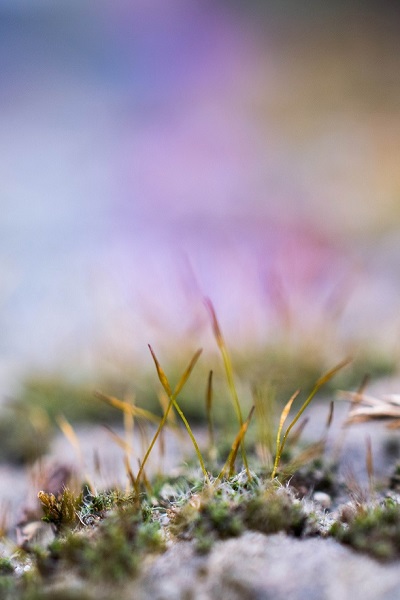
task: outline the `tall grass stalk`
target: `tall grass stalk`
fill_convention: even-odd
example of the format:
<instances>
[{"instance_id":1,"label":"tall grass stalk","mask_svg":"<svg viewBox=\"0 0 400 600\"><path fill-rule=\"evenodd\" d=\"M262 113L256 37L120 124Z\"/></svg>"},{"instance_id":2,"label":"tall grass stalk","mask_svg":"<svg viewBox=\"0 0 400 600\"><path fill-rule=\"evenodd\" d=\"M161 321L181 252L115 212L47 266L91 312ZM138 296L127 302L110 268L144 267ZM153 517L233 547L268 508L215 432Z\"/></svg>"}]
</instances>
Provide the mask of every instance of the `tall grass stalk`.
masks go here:
<instances>
[{"instance_id":1,"label":"tall grass stalk","mask_svg":"<svg viewBox=\"0 0 400 600\"><path fill-rule=\"evenodd\" d=\"M222 478L228 468L229 477L233 477L234 471L235 463L239 447L242 443L255 410L254 404L251 409L247 419L243 423L233 443L227 460L219 475L218 476L216 481L219 482ZM248 470L247 473L249 480L251 477L250 473Z\"/></svg>"},{"instance_id":2,"label":"tall grass stalk","mask_svg":"<svg viewBox=\"0 0 400 600\"><path fill-rule=\"evenodd\" d=\"M271 479L275 478L279 465L283 450L290 432L319 390L339 371L351 362L351 359L346 359L338 364L332 369L320 377L315 384L311 392L289 425L283 437L282 442L280 440L282 430L294 400L298 396L299 390L292 396L282 412L277 434L276 455L273 470L271 474Z\"/></svg>"},{"instance_id":3,"label":"tall grass stalk","mask_svg":"<svg viewBox=\"0 0 400 600\"><path fill-rule=\"evenodd\" d=\"M239 423L241 428L243 425L243 418L236 388L234 380L232 363L226 346L213 304L209 298L205 298L204 301L206 307L210 315L213 332L223 360L224 368L229 388ZM249 470L247 458L244 445L242 440L241 446L242 457L245 468L249 475Z\"/></svg>"},{"instance_id":4,"label":"tall grass stalk","mask_svg":"<svg viewBox=\"0 0 400 600\"><path fill-rule=\"evenodd\" d=\"M167 407L150 444L141 462L136 481L136 485L138 485L143 474L145 466L155 444L167 420L170 411L173 405L184 423L195 449L197 457L207 483L209 483L209 477L199 448L189 424L178 404L176 399L179 394L186 383L202 351L201 349L196 352L175 388L173 392L167 377L160 364L150 344L149 348L154 361L159 379L169 399Z\"/></svg>"},{"instance_id":5,"label":"tall grass stalk","mask_svg":"<svg viewBox=\"0 0 400 600\"><path fill-rule=\"evenodd\" d=\"M213 379L213 371L211 370L208 377L206 395L206 417L208 429L209 449L209 456L214 458L215 452L215 448L214 429L212 415L213 391L212 383Z\"/></svg>"}]
</instances>

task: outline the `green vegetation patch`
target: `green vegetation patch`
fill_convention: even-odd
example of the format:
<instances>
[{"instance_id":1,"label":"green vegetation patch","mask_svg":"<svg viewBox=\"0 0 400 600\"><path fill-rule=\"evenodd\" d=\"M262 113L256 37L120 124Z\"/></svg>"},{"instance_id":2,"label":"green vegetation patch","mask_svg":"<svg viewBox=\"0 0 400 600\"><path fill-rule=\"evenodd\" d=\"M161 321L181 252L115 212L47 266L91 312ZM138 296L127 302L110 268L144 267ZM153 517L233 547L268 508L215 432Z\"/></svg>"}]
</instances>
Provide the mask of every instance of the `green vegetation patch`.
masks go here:
<instances>
[{"instance_id":1,"label":"green vegetation patch","mask_svg":"<svg viewBox=\"0 0 400 600\"><path fill-rule=\"evenodd\" d=\"M79 577L93 582L102 581L114 583L121 583L129 577L136 575L141 559L145 553L160 552L165 546L159 522L152 519L151 511L139 506L127 496L123 502L120 496L110 493L110 495L103 494L98 497L94 496L83 504L79 513L80 526L66 531L63 535L59 535L50 545L47 552L38 555L38 567L41 574L45 576L51 574L72 571Z\"/></svg>"},{"instance_id":2,"label":"green vegetation patch","mask_svg":"<svg viewBox=\"0 0 400 600\"><path fill-rule=\"evenodd\" d=\"M93 389L80 384L68 382L65 378L38 376L26 380L19 395L8 403L0 415L0 437L2 441L0 449L0 461L18 464L30 464L48 452L53 435L58 428L55 420L62 414L67 420L74 423L83 422L92 424L122 421L120 412L95 398L93 394Z\"/></svg>"},{"instance_id":3,"label":"green vegetation patch","mask_svg":"<svg viewBox=\"0 0 400 600\"><path fill-rule=\"evenodd\" d=\"M229 480L225 480L214 490L205 489L202 494L193 495L185 506L173 514L170 530L173 535L180 539L195 539L196 550L202 553L208 552L216 541L238 536L247 529L259 531L266 534L276 533L282 531L295 536L300 536L304 529L307 518L301 504L290 490L268 480L263 483L252 473L252 478L248 479L245 470Z\"/></svg>"},{"instance_id":4,"label":"green vegetation patch","mask_svg":"<svg viewBox=\"0 0 400 600\"><path fill-rule=\"evenodd\" d=\"M352 547L358 551L367 553L378 559L385 560L400 558L400 505L396 504L391 499L387 499L382 505L372 507L360 508L349 524L343 524L336 521L331 530L331 535L343 543Z\"/></svg>"},{"instance_id":5,"label":"green vegetation patch","mask_svg":"<svg viewBox=\"0 0 400 600\"><path fill-rule=\"evenodd\" d=\"M291 535L300 536L304 529L307 518L300 503L294 500L293 496L285 489L280 490L269 489L251 498L245 505L244 518L244 522L247 528L267 534L271 534L283 531Z\"/></svg>"},{"instance_id":6,"label":"green vegetation patch","mask_svg":"<svg viewBox=\"0 0 400 600\"><path fill-rule=\"evenodd\" d=\"M65 377L49 376L39 376L29 378L25 381L21 392L12 405L22 411L26 410L31 411L35 408L44 412L53 424L58 415L62 414L70 422L102 423L120 419L120 415L108 405L100 402L94 398L92 386L68 381Z\"/></svg>"},{"instance_id":7,"label":"green vegetation patch","mask_svg":"<svg viewBox=\"0 0 400 600\"><path fill-rule=\"evenodd\" d=\"M14 568L10 559L6 557L1 557L0 560L0 576L9 575L13 573L14 572Z\"/></svg>"},{"instance_id":8,"label":"green vegetation patch","mask_svg":"<svg viewBox=\"0 0 400 600\"><path fill-rule=\"evenodd\" d=\"M0 418L0 461L4 462L8 462L19 465L32 463L45 454L49 449L52 436L48 420L45 414L41 412L39 413L28 410L25 412L12 408L8 408L2 412Z\"/></svg>"},{"instance_id":9,"label":"green vegetation patch","mask_svg":"<svg viewBox=\"0 0 400 600\"><path fill-rule=\"evenodd\" d=\"M72 569L77 572L79 576L94 581L102 580L108 582L120 583L136 574L140 563L140 557L146 551L159 551L163 546L159 523L144 523L135 511L119 510L116 514L109 516L89 536L87 532L71 533L65 537L54 541L49 548L49 555L39 566L42 572L55 569Z\"/></svg>"},{"instance_id":10,"label":"green vegetation patch","mask_svg":"<svg viewBox=\"0 0 400 600\"><path fill-rule=\"evenodd\" d=\"M164 550L167 544L180 540L190 540L200 554L210 551L214 543L240 535L248 529L268 535L283 532L298 537L309 535L331 535L343 543L382 559L394 558L400 556L400 508L393 501L369 508L357 506L348 523L336 522L329 532L325 512L310 501L312 491L325 490L333 496L336 492L334 466L324 464L326 438L333 414L332 403L321 439L297 453L297 445L304 426L303 414L322 387L332 385L333 376L345 377L346 359L321 375L321 363L303 353L297 361L285 359L279 384L280 366L273 377L263 365L261 379L249 370L253 393L248 393L243 405L239 398L243 393L242 379L238 380L212 304L207 301L213 331L220 355L220 373L207 369L208 378L201 387L202 400L195 402L203 407L208 434L208 451L203 454L190 423L190 402L199 397L199 388L194 395L187 385L202 353L200 348L179 376L167 376L154 351L150 349L161 388L155 396L159 409L153 412L136 405L128 394L123 394L122 399L99 392L95 395L82 386L57 379L36 378L27 382L20 396L12 405L14 433L24 425L32 429L24 434L28 444L18 459L23 462L32 456L32 445L37 448L36 457L42 452L57 423L74 447L78 442L72 424L78 421L101 422L121 419L129 436L144 423L153 423L153 434L136 468L131 465L130 448L123 438L113 436L123 448L127 478L130 483L130 493L114 490L97 493L85 483L77 493L64 488L60 493L38 492L44 520L52 526L55 536L52 543L36 541L24 546L28 562L19 564L19 572L27 570L18 578L8 558L0 564L0 597L28 600L57 596L53 584L67 585L59 598L72 598L75 591L67 589L69 581L89 589L97 598L110 589L116 598L124 586L137 576L144 557ZM181 477L159 477L152 481L147 477L148 460L157 444L163 452L163 429L183 425L193 446L195 463L187 465ZM302 401L298 388L299 378L292 384L290 372L295 373L298 367L310 388L308 377L314 382ZM0 436L4 427L2 447L12 448L11 422L0 421ZM282 393L286 398L278 420L274 410L275 397L278 404ZM218 427L215 409L222 406L225 429ZM226 402L219 392L218 378L225 381ZM300 359L312 362L317 372L310 373ZM233 432L227 445L221 437L221 430ZM253 439L246 438L249 427L253 427ZM15 457L20 444L19 440L10 455ZM298 500L293 483L305 500ZM254 466L255 453L260 466ZM276 368L271 358L270 369Z\"/></svg>"}]
</instances>

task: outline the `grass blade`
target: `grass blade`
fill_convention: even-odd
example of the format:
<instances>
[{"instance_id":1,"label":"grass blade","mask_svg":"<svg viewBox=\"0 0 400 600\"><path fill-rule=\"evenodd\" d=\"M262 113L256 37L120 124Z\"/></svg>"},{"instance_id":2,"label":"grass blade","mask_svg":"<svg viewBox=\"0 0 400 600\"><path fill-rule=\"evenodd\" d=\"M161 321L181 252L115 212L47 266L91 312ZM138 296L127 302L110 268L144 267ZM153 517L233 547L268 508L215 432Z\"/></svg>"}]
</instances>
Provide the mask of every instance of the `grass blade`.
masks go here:
<instances>
[{"instance_id":1,"label":"grass blade","mask_svg":"<svg viewBox=\"0 0 400 600\"><path fill-rule=\"evenodd\" d=\"M169 399L164 390L160 390L160 392L158 395L159 404L160 404L162 410L162 414L165 414L166 411L169 403ZM177 423L176 416L177 415L173 412L169 411L168 418L168 423L173 426L175 427Z\"/></svg>"},{"instance_id":2,"label":"grass blade","mask_svg":"<svg viewBox=\"0 0 400 600\"><path fill-rule=\"evenodd\" d=\"M208 427L209 445L210 453L213 452L214 446L215 448L214 432L212 416L213 388L212 390L213 371L211 370L209 373L207 385L206 396L206 416Z\"/></svg>"},{"instance_id":3,"label":"grass blade","mask_svg":"<svg viewBox=\"0 0 400 600\"><path fill-rule=\"evenodd\" d=\"M373 492L374 472L372 446L371 437L368 435L366 439L366 466L368 477L370 496Z\"/></svg>"},{"instance_id":4,"label":"grass blade","mask_svg":"<svg viewBox=\"0 0 400 600\"><path fill-rule=\"evenodd\" d=\"M290 424L285 434L282 444L286 442L287 437L291 430L312 400L315 396L318 391L343 368L348 365L352 361L349 359L345 359L347 360L342 361L337 365L318 379L311 392L307 398Z\"/></svg>"},{"instance_id":5,"label":"grass blade","mask_svg":"<svg viewBox=\"0 0 400 600\"><path fill-rule=\"evenodd\" d=\"M228 467L229 467L229 477L232 477L234 472L234 467L237 455L238 450L243 441L245 435L255 410L254 404L251 409L247 419L242 425L233 443L227 460L220 473L217 478L216 482L221 480ZM247 472L249 479L250 477L250 471Z\"/></svg>"},{"instance_id":6,"label":"grass blade","mask_svg":"<svg viewBox=\"0 0 400 600\"><path fill-rule=\"evenodd\" d=\"M330 380L341 370L346 366L352 362L352 358L347 358L342 361L330 370L321 376L317 381L312 391L314 394L324 385Z\"/></svg>"},{"instance_id":7,"label":"grass blade","mask_svg":"<svg viewBox=\"0 0 400 600\"><path fill-rule=\"evenodd\" d=\"M92 485L91 478L85 471L85 462L81 446L79 440L73 427L66 418L62 415L58 415L56 418L57 423L60 428L62 432L73 448L75 452L81 469L87 482L89 482L92 489L95 487Z\"/></svg>"},{"instance_id":8,"label":"grass blade","mask_svg":"<svg viewBox=\"0 0 400 600\"><path fill-rule=\"evenodd\" d=\"M200 350L197 350L192 359L189 365L183 374L181 378L175 388L174 393L174 397L176 398L179 394L186 383L189 377L202 352L202 349L198 349ZM171 396L171 392L167 395Z\"/></svg>"},{"instance_id":9,"label":"grass blade","mask_svg":"<svg viewBox=\"0 0 400 600\"><path fill-rule=\"evenodd\" d=\"M148 478L145 469L144 471L144 466L141 462L140 460L138 461L139 465L139 471L141 474L145 488L147 489L148 494L152 495L152 487ZM138 476L136 479L136 485L135 490L137 493L137 496L139 491Z\"/></svg>"},{"instance_id":10,"label":"grass blade","mask_svg":"<svg viewBox=\"0 0 400 600\"><path fill-rule=\"evenodd\" d=\"M214 336L216 340L218 347L222 350L225 346L225 345L221 330L219 323L217 319L215 310L213 304L209 298L204 298L204 302L207 309L211 318L211 323L213 331Z\"/></svg>"},{"instance_id":11,"label":"grass blade","mask_svg":"<svg viewBox=\"0 0 400 600\"><path fill-rule=\"evenodd\" d=\"M210 315L211 319L213 332L222 356L226 375L230 391L234 404L240 425L243 425L243 419L239 401L234 381L233 373L233 369L227 348L224 340L221 331L216 315L214 307L210 299L206 298L204 301Z\"/></svg>"},{"instance_id":12,"label":"grass blade","mask_svg":"<svg viewBox=\"0 0 400 600\"><path fill-rule=\"evenodd\" d=\"M253 402L255 406L255 415L257 426L257 453L265 469L271 469L273 464L272 458L273 454L275 438L274 423L275 393L271 386L262 392L257 388L253 388L252 392Z\"/></svg>"},{"instance_id":13,"label":"grass blade","mask_svg":"<svg viewBox=\"0 0 400 600\"><path fill-rule=\"evenodd\" d=\"M173 405L178 414L182 420L187 430L189 436L195 449L196 453L198 459L203 473L207 483L210 483L209 478L202 455L194 435L188 422L184 414L179 405L175 399L173 399Z\"/></svg>"},{"instance_id":14,"label":"grass blade","mask_svg":"<svg viewBox=\"0 0 400 600\"><path fill-rule=\"evenodd\" d=\"M281 436L282 430L291 409L292 404L299 394L301 390L297 390L291 397L285 406L281 414L280 420L279 422L276 440L276 447L275 460L273 470L271 476L271 480L275 477L278 467L283 448L281 445Z\"/></svg>"},{"instance_id":15,"label":"grass blade","mask_svg":"<svg viewBox=\"0 0 400 600\"><path fill-rule=\"evenodd\" d=\"M275 477L279 462L287 439L290 432L317 393L334 375L351 362L351 359L346 359L324 374L318 379L309 395L289 425L278 448L278 439L280 436L283 425L278 431L277 442L277 452L273 471L271 475L271 479ZM286 420L287 414L286 415L282 423ZM285 413L286 406L284 410Z\"/></svg>"},{"instance_id":16,"label":"grass blade","mask_svg":"<svg viewBox=\"0 0 400 600\"><path fill-rule=\"evenodd\" d=\"M159 379L164 389L169 397L172 395L172 390L171 388L168 380L165 373L161 367L150 344L148 344L148 346L154 361Z\"/></svg>"},{"instance_id":17,"label":"grass blade","mask_svg":"<svg viewBox=\"0 0 400 600\"><path fill-rule=\"evenodd\" d=\"M224 368L229 388L239 423L240 427L243 425L243 418L233 375L233 369L229 354L223 337L213 304L209 298L205 298L204 302L210 316L213 332L223 360ZM241 448L243 461L246 471L249 471L247 458L244 446L242 443Z\"/></svg>"},{"instance_id":18,"label":"grass blade","mask_svg":"<svg viewBox=\"0 0 400 600\"><path fill-rule=\"evenodd\" d=\"M169 401L163 416L160 421L157 429L150 444L147 449L143 459L140 464L138 474L136 478L136 485L138 486L141 478L144 474L144 468L163 427L167 421L170 410L176 401L176 397L185 384L199 357L201 353L201 349L196 352L175 389L174 393L172 393L169 382L156 357L155 354L150 345L149 348L153 358L160 381L169 398ZM197 456L201 456L200 450Z\"/></svg>"},{"instance_id":19,"label":"grass blade","mask_svg":"<svg viewBox=\"0 0 400 600\"><path fill-rule=\"evenodd\" d=\"M229 477L232 477L234 473L234 468L237 455L239 447L243 443L244 437L248 429L251 420L255 410L255 406L253 405L248 416L248 417L241 427L238 435L235 440L230 454L231 454L228 464L229 464ZM251 478L249 470L248 467L246 469L249 480Z\"/></svg>"},{"instance_id":20,"label":"grass blade","mask_svg":"<svg viewBox=\"0 0 400 600\"><path fill-rule=\"evenodd\" d=\"M326 427L326 432L328 432L331 426L333 421L334 411L334 402L335 401L331 400L329 410L328 417L327 419L325 429Z\"/></svg>"},{"instance_id":21,"label":"grass blade","mask_svg":"<svg viewBox=\"0 0 400 600\"><path fill-rule=\"evenodd\" d=\"M61 430L64 435L74 449L78 457L82 465L83 463L83 458L82 451L79 440L72 426L63 415L58 415L56 418L57 423Z\"/></svg>"},{"instance_id":22,"label":"grass blade","mask_svg":"<svg viewBox=\"0 0 400 600\"><path fill-rule=\"evenodd\" d=\"M122 411L124 414L128 414L134 417L138 417L154 423L159 424L161 418L149 411L139 407L129 402L120 400L112 396L109 396L98 391L93 393L95 397L112 406Z\"/></svg>"}]
</instances>

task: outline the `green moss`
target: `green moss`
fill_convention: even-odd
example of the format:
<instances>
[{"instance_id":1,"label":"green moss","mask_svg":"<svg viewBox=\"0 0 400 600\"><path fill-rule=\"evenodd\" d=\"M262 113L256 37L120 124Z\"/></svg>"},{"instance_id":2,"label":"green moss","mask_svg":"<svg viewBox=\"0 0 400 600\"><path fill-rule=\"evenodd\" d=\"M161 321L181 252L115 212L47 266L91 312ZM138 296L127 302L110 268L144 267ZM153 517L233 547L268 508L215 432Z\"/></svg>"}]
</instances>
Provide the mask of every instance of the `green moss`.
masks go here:
<instances>
[{"instance_id":1,"label":"green moss","mask_svg":"<svg viewBox=\"0 0 400 600\"><path fill-rule=\"evenodd\" d=\"M199 512L197 522L194 531L194 536L197 542L197 550L202 551L207 550L207 544L214 539L225 539L238 536L243 530L243 524L233 505L225 501L213 500L202 507Z\"/></svg>"},{"instance_id":2,"label":"green moss","mask_svg":"<svg viewBox=\"0 0 400 600\"><path fill-rule=\"evenodd\" d=\"M80 499L80 505L77 514L80 521L83 525L93 526L94 525L106 516L107 512L115 508L123 506L126 507L135 504L135 497L132 495L128 495L118 490L113 490L102 492L94 495L86 488Z\"/></svg>"},{"instance_id":3,"label":"green moss","mask_svg":"<svg viewBox=\"0 0 400 600\"><path fill-rule=\"evenodd\" d=\"M359 551L370 554L376 558L384 560L400 558L400 506L391 502L387 502L380 506L360 510L353 520L347 525L336 523L331 530L331 534L343 543L349 545Z\"/></svg>"},{"instance_id":4,"label":"green moss","mask_svg":"<svg viewBox=\"0 0 400 600\"><path fill-rule=\"evenodd\" d=\"M137 573L141 556L145 553L163 550L163 539L161 535L160 527L157 522L143 522L142 511L130 506L126 508L120 508L109 514L96 528L68 534L64 537L56 539L49 547L49 553L39 566L42 573L46 574L65 568L75 570L79 576L92 581L102 580L118 584Z\"/></svg>"},{"instance_id":5,"label":"green moss","mask_svg":"<svg viewBox=\"0 0 400 600\"><path fill-rule=\"evenodd\" d=\"M13 573L14 572L14 568L10 560L6 557L1 557L0 560L0 576L8 575Z\"/></svg>"},{"instance_id":6,"label":"green moss","mask_svg":"<svg viewBox=\"0 0 400 600\"><path fill-rule=\"evenodd\" d=\"M66 489L63 493L56 497L52 493L39 492L38 497L42 505L44 515L43 518L44 521L52 524L58 533L67 528L75 527L78 523L78 510L82 502L82 495L75 496L70 490Z\"/></svg>"},{"instance_id":7,"label":"green moss","mask_svg":"<svg viewBox=\"0 0 400 600\"><path fill-rule=\"evenodd\" d=\"M249 499L244 508L244 515L243 519L247 528L267 534L275 533L282 531L298 536L300 536L305 527L306 517L300 503L294 501L290 495L283 489L277 489L272 488Z\"/></svg>"},{"instance_id":8,"label":"green moss","mask_svg":"<svg viewBox=\"0 0 400 600\"><path fill-rule=\"evenodd\" d=\"M211 498L205 497L199 500L199 504L197 507L193 502L186 505L176 516L170 530L178 537L185 539L194 539L196 543L196 548L198 552L205 553L209 551L216 540L239 536L243 529L243 524L238 511L238 506L234 502L230 502L218 496L212 496Z\"/></svg>"},{"instance_id":9,"label":"green moss","mask_svg":"<svg viewBox=\"0 0 400 600\"><path fill-rule=\"evenodd\" d=\"M43 506L44 519L54 525L59 535L51 544L48 552L36 554L36 558L41 574L45 576L57 573L64 569L74 569L80 577L94 581L100 579L118 583L137 572L140 556L148 552L160 551L163 547L163 540L159 523L152 520L152 508L145 502L139 507L133 495L125 495L117 491L106 492L94 495L87 491L76 496L67 490L57 498L51 494L42 493L38 494Z\"/></svg>"},{"instance_id":10,"label":"green moss","mask_svg":"<svg viewBox=\"0 0 400 600\"><path fill-rule=\"evenodd\" d=\"M269 484L262 484L255 475L251 480L246 479L242 473L229 480L223 481L219 488L213 491L207 490L203 493L193 497L180 510L176 511L170 527L171 533L181 539L194 539L198 551L203 553L210 550L215 541L237 536L247 529L255 530L268 534L284 531L293 535L300 536L304 530L307 518L300 504L286 488L277 488Z\"/></svg>"}]
</instances>

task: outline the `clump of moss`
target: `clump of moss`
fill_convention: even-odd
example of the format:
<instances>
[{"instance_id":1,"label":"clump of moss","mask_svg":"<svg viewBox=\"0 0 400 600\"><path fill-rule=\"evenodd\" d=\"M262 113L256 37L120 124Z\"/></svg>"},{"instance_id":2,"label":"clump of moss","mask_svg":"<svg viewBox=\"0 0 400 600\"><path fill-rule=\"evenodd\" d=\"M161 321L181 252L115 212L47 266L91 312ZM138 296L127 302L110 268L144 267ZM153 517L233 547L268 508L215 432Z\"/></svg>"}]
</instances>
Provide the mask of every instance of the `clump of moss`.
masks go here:
<instances>
[{"instance_id":1,"label":"clump of moss","mask_svg":"<svg viewBox=\"0 0 400 600\"><path fill-rule=\"evenodd\" d=\"M302 508L300 503L296 501L286 488L277 488L270 487L264 491L250 498L245 504L243 521L248 529L259 531L266 534L276 533L282 531L296 536L300 536L304 529L306 523L307 517Z\"/></svg>"},{"instance_id":2,"label":"clump of moss","mask_svg":"<svg viewBox=\"0 0 400 600\"><path fill-rule=\"evenodd\" d=\"M245 470L232 477L219 481L208 487L193 486L191 492L177 502L171 502L171 510L169 511L171 522L169 529L171 534L180 539L194 539L197 551L201 553L207 553L216 541L238 536L244 531L242 504L260 485L260 481L253 472L250 479Z\"/></svg>"},{"instance_id":3,"label":"clump of moss","mask_svg":"<svg viewBox=\"0 0 400 600\"><path fill-rule=\"evenodd\" d=\"M9 575L13 573L14 572L14 568L12 564L10 559L6 557L1 557L0 560L0 576Z\"/></svg>"},{"instance_id":4,"label":"clump of moss","mask_svg":"<svg viewBox=\"0 0 400 600\"><path fill-rule=\"evenodd\" d=\"M135 496L131 494L125 494L119 490L112 490L101 492L97 494L93 494L85 485L81 497L79 509L77 513L80 523L85 526L92 526L104 518L108 512L115 508L132 506L135 502ZM142 514L145 520L145 510L143 507Z\"/></svg>"},{"instance_id":5,"label":"clump of moss","mask_svg":"<svg viewBox=\"0 0 400 600\"><path fill-rule=\"evenodd\" d=\"M238 536L247 529L255 530L267 534L283 531L289 534L300 536L305 528L307 517L300 503L287 488L277 487L270 483L261 483L255 475L252 480L246 479L244 471L242 479L239 474L229 480L222 481L215 490L206 489L203 493L193 496L184 507L174 512L170 529L171 533L181 539L194 539L197 551L204 553L210 550L215 541Z\"/></svg>"},{"instance_id":6,"label":"clump of moss","mask_svg":"<svg viewBox=\"0 0 400 600\"><path fill-rule=\"evenodd\" d=\"M200 508L194 529L194 537L196 541L196 550L201 553L207 552L211 548L214 541L218 540L222 540L240 535L244 531L243 523L236 507L227 501L218 499L215 499L205 504Z\"/></svg>"},{"instance_id":7,"label":"clump of moss","mask_svg":"<svg viewBox=\"0 0 400 600\"><path fill-rule=\"evenodd\" d=\"M225 539L240 535L244 529L242 521L238 513L238 506L233 502L219 496L203 497L199 496L193 498L188 504L175 515L170 529L173 534L182 539L195 539L196 550L200 553L205 553L209 551L215 542L220 539Z\"/></svg>"},{"instance_id":8,"label":"clump of moss","mask_svg":"<svg viewBox=\"0 0 400 600\"><path fill-rule=\"evenodd\" d=\"M387 499L382 505L365 508L361 506L349 524L344 524L337 522L332 526L331 534L341 542L350 546L359 551L367 553L378 559L385 560L391 560L400 557L400 505L396 504L391 499Z\"/></svg>"},{"instance_id":9,"label":"clump of moss","mask_svg":"<svg viewBox=\"0 0 400 600\"><path fill-rule=\"evenodd\" d=\"M39 571L43 577L62 573L66 570L71 570L83 579L93 581L100 580L109 581L118 584L128 577L136 574L143 553L158 551L163 548L163 539L159 523L153 519L153 512L150 506L144 502L140 505L135 495L125 495L119 491L109 491L94 495L84 486L83 490L78 496L67 490L57 496L40 491L38 495L41 502L44 515L43 520L52 524L58 535L46 550L42 548L40 552L33 550Z\"/></svg>"},{"instance_id":10,"label":"clump of moss","mask_svg":"<svg viewBox=\"0 0 400 600\"><path fill-rule=\"evenodd\" d=\"M159 523L150 521L143 521L142 513L132 506L128 508L118 509L101 522L98 527L89 531L72 532L63 537L56 539L49 547L49 555L38 565L42 572L47 573L51 571L63 569L73 569L79 576L92 581L100 580L116 583L121 583L128 577L134 576L137 572L141 556L146 552L160 551L164 546Z\"/></svg>"},{"instance_id":11,"label":"clump of moss","mask_svg":"<svg viewBox=\"0 0 400 600\"><path fill-rule=\"evenodd\" d=\"M70 490L66 489L61 494L56 497L54 494L41 491L38 493L38 497L42 505L44 515L42 520L52 524L58 534L66 528L71 528L77 525L78 521L78 509L82 501L82 495L75 496Z\"/></svg>"}]
</instances>

